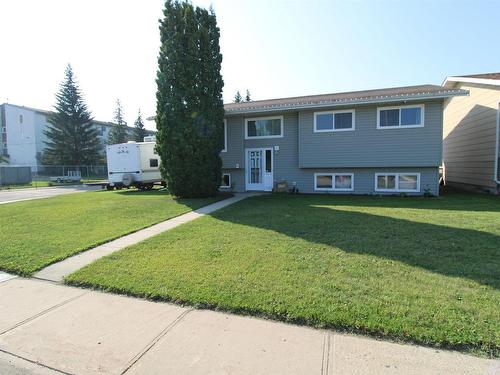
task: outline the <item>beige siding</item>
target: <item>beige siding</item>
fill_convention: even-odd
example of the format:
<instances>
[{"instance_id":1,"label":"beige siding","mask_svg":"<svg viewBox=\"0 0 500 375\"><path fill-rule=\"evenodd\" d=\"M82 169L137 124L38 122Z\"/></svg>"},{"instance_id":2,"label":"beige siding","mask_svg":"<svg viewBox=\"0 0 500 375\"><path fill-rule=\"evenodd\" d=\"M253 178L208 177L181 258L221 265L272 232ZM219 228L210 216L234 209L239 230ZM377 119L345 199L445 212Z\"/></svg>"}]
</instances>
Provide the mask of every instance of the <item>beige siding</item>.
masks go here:
<instances>
[{"instance_id":1,"label":"beige siding","mask_svg":"<svg viewBox=\"0 0 500 375\"><path fill-rule=\"evenodd\" d=\"M455 88L469 90L470 95L466 97L455 97L449 100L445 107L444 116L444 132L443 153L446 182L469 184L495 190L496 186L494 172L496 145L496 127L498 106L500 101L500 87L465 83L457 83Z\"/></svg>"}]
</instances>

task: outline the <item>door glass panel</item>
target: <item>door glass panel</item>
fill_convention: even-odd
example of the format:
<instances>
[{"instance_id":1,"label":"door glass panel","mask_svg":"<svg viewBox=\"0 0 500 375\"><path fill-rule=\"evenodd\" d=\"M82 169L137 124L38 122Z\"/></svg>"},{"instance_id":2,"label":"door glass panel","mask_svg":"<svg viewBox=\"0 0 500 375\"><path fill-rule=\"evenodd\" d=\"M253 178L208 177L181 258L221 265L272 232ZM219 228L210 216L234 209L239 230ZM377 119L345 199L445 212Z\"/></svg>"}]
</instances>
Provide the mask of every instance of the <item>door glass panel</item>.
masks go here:
<instances>
[{"instance_id":1,"label":"door glass panel","mask_svg":"<svg viewBox=\"0 0 500 375\"><path fill-rule=\"evenodd\" d=\"M266 172L269 173L272 171L272 150L267 150L265 151L266 159Z\"/></svg>"},{"instance_id":2,"label":"door glass panel","mask_svg":"<svg viewBox=\"0 0 500 375\"><path fill-rule=\"evenodd\" d=\"M257 184L261 183L261 175L262 151L249 151L249 183L253 184Z\"/></svg>"}]
</instances>

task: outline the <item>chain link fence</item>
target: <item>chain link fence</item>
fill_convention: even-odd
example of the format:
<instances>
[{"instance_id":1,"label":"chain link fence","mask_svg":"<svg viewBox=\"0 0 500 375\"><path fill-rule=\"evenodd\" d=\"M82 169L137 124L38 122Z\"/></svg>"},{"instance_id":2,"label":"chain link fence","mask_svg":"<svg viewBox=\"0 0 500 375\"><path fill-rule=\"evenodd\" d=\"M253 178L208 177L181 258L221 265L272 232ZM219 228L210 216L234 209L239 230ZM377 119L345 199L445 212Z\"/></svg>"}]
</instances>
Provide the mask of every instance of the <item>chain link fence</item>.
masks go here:
<instances>
[{"instance_id":1,"label":"chain link fence","mask_svg":"<svg viewBox=\"0 0 500 375\"><path fill-rule=\"evenodd\" d=\"M71 185L102 182L107 180L107 165L34 165L30 166L22 165L0 165L0 189L22 187L43 187L50 186Z\"/></svg>"}]
</instances>

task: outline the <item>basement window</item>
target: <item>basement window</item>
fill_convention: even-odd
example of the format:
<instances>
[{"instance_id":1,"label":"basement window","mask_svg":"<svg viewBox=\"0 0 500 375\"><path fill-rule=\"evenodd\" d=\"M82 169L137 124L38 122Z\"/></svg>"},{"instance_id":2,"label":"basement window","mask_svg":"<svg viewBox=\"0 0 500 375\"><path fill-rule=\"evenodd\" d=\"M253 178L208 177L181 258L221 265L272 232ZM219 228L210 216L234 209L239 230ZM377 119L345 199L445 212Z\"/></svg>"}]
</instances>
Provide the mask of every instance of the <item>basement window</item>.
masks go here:
<instances>
[{"instance_id":1,"label":"basement window","mask_svg":"<svg viewBox=\"0 0 500 375\"><path fill-rule=\"evenodd\" d=\"M230 188L231 186L231 177L229 173L224 173L222 176L221 184L220 187L223 188Z\"/></svg>"}]
</instances>

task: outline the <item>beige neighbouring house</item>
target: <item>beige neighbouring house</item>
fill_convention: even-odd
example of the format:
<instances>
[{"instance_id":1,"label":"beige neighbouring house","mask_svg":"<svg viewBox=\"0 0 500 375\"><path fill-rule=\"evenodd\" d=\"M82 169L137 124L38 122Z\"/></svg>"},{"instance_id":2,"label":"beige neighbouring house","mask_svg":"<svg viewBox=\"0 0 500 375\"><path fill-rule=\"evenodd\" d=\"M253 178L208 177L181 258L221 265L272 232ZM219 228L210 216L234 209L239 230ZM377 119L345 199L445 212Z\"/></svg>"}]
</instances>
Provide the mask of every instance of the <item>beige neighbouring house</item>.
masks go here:
<instances>
[{"instance_id":1,"label":"beige neighbouring house","mask_svg":"<svg viewBox=\"0 0 500 375\"><path fill-rule=\"evenodd\" d=\"M444 176L445 184L467 190L481 191L500 195L499 129L500 95L500 73L481 74L447 77L443 84L444 88L469 90L469 96L453 97L447 99L444 110L443 148Z\"/></svg>"}]
</instances>

